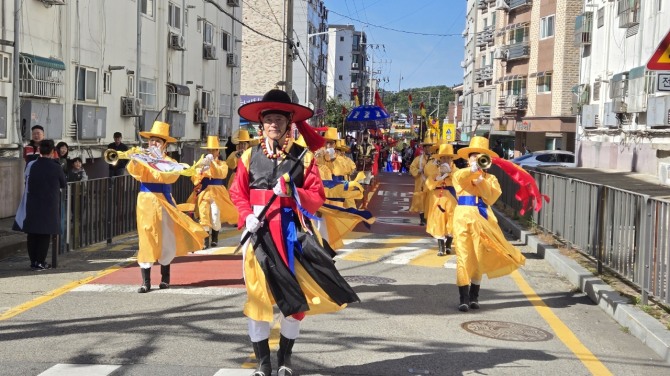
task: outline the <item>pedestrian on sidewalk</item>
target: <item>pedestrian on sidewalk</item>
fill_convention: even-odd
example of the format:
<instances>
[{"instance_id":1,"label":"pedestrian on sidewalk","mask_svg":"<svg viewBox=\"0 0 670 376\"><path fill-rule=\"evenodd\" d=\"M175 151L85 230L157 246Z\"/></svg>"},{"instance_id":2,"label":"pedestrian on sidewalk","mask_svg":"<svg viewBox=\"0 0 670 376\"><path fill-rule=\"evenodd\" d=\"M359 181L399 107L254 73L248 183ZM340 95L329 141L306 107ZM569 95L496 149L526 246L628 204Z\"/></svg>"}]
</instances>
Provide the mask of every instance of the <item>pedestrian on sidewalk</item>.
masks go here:
<instances>
[{"instance_id":1,"label":"pedestrian on sidewalk","mask_svg":"<svg viewBox=\"0 0 670 376\"><path fill-rule=\"evenodd\" d=\"M46 262L50 241L52 236L60 233L60 189L64 189L67 185L63 170L58 163L54 163L53 154L55 149L53 140L44 139L39 142L39 158L28 163L25 170L25 186L24 193L15 217L14 230L27 233L27 241L28 251L31 263L30 268L37 271L48 269L52 266Z\"/></svg>"},{"instance_id":2,"label":"pedestrian on sidewalk","mask_svg":"<svg viewBox=\"0 0 670 376\"><path fill-rule=\"evenodd\" d=\"M69 145L65 142L62 141L56 144L56 151L58 155L58 161L62 168L67 177L67 175L71 166L72 160L68 157L69 151Z\"/></svg>"},{"instance_id":3,"label":"pedestrian on sidewalk","mask_svg":"<svg viewBox=\"0 0 670 376\"><path fill-rule=\"evenodd\" d=\"M83 167L83 163L81 157L75 157L72 161L72 165L70 169L67 174L67 178L68 182L72 182L87 181L88 177Z\"/></svg>"},{"instance_id":4,"label":"pedestrian on sidewalk","mask_svg":"<svg viewBox=\"0 0 670 376\"><path fill-rule=\"evenodd\" d=\"M131 154L126 168L129 174L140 183L140 191L137 197L137 224L139 243L137 258L143 282L137 293L148 293L151 289L150 273L152 265L156 262L160 263L161 276L160 289L165 289L170 287L170 264L174 258L203 248L204 240L208 235L199 224L194 222L190 217L177 209L171 194L170 184L174 183L180 176L181 171L175 171L174 160L166 156L167 144L178 141L169 135L169 124L155 120L150 131L140 132L140 136L148 139L149 148L138 150L136 155Z\"/></svg>"},{"instance_id":5,"label":"pedestrian on sidewalk","mask_svg":"<svg viewBox=\"0 0 670 376\"><path fill-rule=\"evenodd\" d=\"M247 294L244 313L248 318L248 330L258 364L253 376L271 376L272 366L269 339L274 303L281 312L281 327L277 356L278 376L294 376L291 361L292 349L300 331L300 325L306 314L316 314L334 312L359 299L337 270L331 258L315 234L314 214L325 201L324 189L312 153L301 154L305 148L292 141L291 122L295 124L312 151L324 146L324 139L305 122L314 114L311 109L291 102L289 95L282 90L274 89L266 93L261 101L248 103L238 109L239 116L260 123L263 134L260 144L245 151L240 158L235 179L230 190L231 198L240 213L238 226L253 234L243 246L243 270ZM264 217L257 217L275 194L277 198L269 207Z\"/></svg>"},{"instance_id":6,"label":"pedestrian on sidewalk","mask_svg":"<svg viewBox=\"0 0 670 376\"><path fill-rule=\"evenodd\" d=\"M469 146L458 150L458 156L468 160L469 167L456 171L452 179L459 203L454 212L454 243L457 260L457 283L460 300L458 309L463 312L480 307L478 299L482 277L485 273L489 279L500 277L508 274L525 264L525 258L518 249L507 241L490 206L494 204L502 193L498 180L493 174L487 173L486 167L479 164L478 159L483 155L493 158L499 156L489 149L488 138L476 136L471 139Z\"/></svg>"}]
</instances>

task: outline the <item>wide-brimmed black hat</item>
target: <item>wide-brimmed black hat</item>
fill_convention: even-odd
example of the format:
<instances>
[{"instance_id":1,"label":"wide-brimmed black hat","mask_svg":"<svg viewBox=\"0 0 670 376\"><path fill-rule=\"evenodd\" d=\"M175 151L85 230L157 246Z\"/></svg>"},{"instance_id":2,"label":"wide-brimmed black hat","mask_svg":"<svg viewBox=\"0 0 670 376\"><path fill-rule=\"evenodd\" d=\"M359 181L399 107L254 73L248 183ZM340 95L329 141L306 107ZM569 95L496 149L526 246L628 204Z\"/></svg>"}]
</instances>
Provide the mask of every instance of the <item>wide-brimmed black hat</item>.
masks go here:
<instances>
[{"instance_id":1,"label":"wide-brimmed black hat","mask_svg":"<svg viewBox=\"0 0 670 376\"><path fill-rule=\"evenodd\" d=\"M292 114L292 122L296 123L311 118L315 112L309 108L292 102L289 95L285 91L277 89L273 89L265 93L261 101L251 102L241 106L238 110L238 114L242 117L248 120L262 122L262 113L271 110L280 111Z\"/></svg>"}]
</instances>

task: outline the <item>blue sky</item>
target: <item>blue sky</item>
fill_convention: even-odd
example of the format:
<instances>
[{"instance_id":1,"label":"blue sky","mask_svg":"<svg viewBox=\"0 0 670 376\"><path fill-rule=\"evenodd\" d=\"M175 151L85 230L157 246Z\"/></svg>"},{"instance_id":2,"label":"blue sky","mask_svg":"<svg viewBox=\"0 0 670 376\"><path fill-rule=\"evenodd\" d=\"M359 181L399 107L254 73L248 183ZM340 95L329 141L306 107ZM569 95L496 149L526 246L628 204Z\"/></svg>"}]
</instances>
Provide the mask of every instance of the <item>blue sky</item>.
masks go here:
<instances>
[{"instance_id":1,"label":"blue sky","mask_svg":"<svg viewBox=\"0 0 670 376\"><path fill-rule=\"evenodd\" d=\"M438 85L452 86L463 82L463 69L459 66L464 57L464 39L460 36L464 29L466 0L324 0L325 7L330 10L328 18L328 24L350 24L355 26L356 30L363 30L367 35L369 44L385 46L373 49L370 58L375 60L374 69L382 72L377 78L388 78L388 83L380 83L385 90L397 91L400 83L401 89ZM428 36L406 33L446 34L451 36ZM405 31L404 33L380 28L376 26Z\"/></svg>"}]
</instances>

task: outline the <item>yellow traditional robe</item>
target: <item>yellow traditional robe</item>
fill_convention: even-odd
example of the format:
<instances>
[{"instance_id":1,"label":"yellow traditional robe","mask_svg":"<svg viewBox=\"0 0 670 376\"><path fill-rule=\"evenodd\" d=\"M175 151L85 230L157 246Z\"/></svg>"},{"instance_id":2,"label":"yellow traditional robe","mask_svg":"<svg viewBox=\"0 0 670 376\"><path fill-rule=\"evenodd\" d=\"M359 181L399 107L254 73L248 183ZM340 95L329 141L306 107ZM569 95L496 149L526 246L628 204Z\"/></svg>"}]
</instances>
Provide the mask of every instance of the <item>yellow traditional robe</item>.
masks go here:
<instances>
[{"instance_id":1,"label":"yellow traditional robe","mask_svg":"<svg viewBox=\"0 0 670 376\"><path fill-rule=\"evenodd\" d=\"M238 212L231 200L228 191L224 185L209 185L199 193L197 199L197 205L200 225L212 228L219 228L219 226L213 223L212 209L211 205L213 201L218 208L218 223L236 224L238 220ZM226 161L214 160L210 163L209 168L200 167L196 169L196 174L192 178L194 185L202 184L203 179L223 179L227 176L229 168Z\"/></svg>"},{"instance_id":2,"label":"yellow traditional robe","mask_svg":"<svg viewBox=\"0 0 670 376\"><path fill-rule=\"evenodd\" d=\"M152 263L161 260L169 264L171 257L185 255L190 252L202 249L204 244L204 240L208 235L201 226L179 210L169 202L163 193L145 192L141 190L138 194L136 212L139 243L139 251L137 257L138 263ZM129 174L142 183L172 184L179 178L179 174L166 172L162 172L132 158L126 167Z\"/></svg>"},{"instance_id":3,"label":"yellow traditional robe","mask_svg":"<svg viewBox=\"0 0 670 376\"><path fill-rule=\"evenodd\" d=\"M485 173L483 181L476 185L472 182L480 175L471 172L469 168L465 168L454 173L452 180L458 197L474 197L477 202L482 201L487 205L486 211L488 219L481 216L478 206L458 204L454 212L454 242L457 259L457 286L463 286L468 285L472 279L481 280L482 275L486 274L490 278L500 277L508 274L525 264L525 258L517 248L513 246L507 241L498 224L497 219L490 207L500 196L502 192L497 179L494 175Z\"/></svg>"},{"instance_id":4,"label":"yellow traditional robe","mask_svg":"<svg viewBox=\"0 0 670 376\"><path fill-rule=\"evenodd\" d=\"M415 183L413 195L409 211L417 213L423 213L425 209L424 203L426 194L424 184L425 179L426 181L425 169L429 159L424 153L413 160L410 166L410 173L414 178Z\"/></svg>"},{"instance_id":5,"label":"yellow traditional robe","mask_svg":"<svg viewBox=\"0 0 670 376\"><path fill-rule=\"evenodd\" d=\"M452 178L457 169L453 164L451 164L452 172L445 179L438 181L434 179L439 176L439 169L430 169L432 174L428 176L425 183L427 189L426 196L429 196L432 206L426 216L426 232L435 238L442 238L453 234L453 219L454 211L457 205L457 200L447 187L453 187Z\"/></svg>"},{"instance_id":6,"label":"yellow traditional robe","mask_svg":"<svg viewBox=\"0 0 670 376\"><path fill-rule=\"evenodd\" d=\"M228 190L229 190L235 178L235 170L237 167L238 161L239 159L238 152L233 153L227 157L226 162L227 168L228 166L229 171L232 171L227 182L227 186Z\"/></svg>"}]
</instances>

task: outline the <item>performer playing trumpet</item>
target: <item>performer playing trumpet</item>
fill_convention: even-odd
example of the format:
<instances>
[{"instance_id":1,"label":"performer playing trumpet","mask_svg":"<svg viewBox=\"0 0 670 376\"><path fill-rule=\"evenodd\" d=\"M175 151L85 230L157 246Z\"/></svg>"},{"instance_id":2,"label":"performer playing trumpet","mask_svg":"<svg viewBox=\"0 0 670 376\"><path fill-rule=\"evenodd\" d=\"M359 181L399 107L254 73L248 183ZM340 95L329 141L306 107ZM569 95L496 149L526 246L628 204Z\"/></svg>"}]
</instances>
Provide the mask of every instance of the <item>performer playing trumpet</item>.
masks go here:
<instances>
[{"instance_id":1,"label":"performer playing trumpet","mask_svg":"<svg viewBox=\"0 0 670 376\"><path fill-rule=\"evenodd\" d=\"M181 174L190 174L192 169L186 170L166 155L167 143L177 141L169 135L169 124L156 120L149 132L140 132L141 136L149 139L148 157L146 154L126 155L130 160L126 168L129 174L141 183L137 199L137 224L139 243L137 258L143 282L137 293L145 293L151 290L150 274L153 263L157 261L161 266L161 281L158 288L164 289L170 286L170 264L175 256L185 255L190 251L202 249L204 240L208 235L201 226L176 208L169 185L174 183Z\"/></svg>"}]
</instances>

